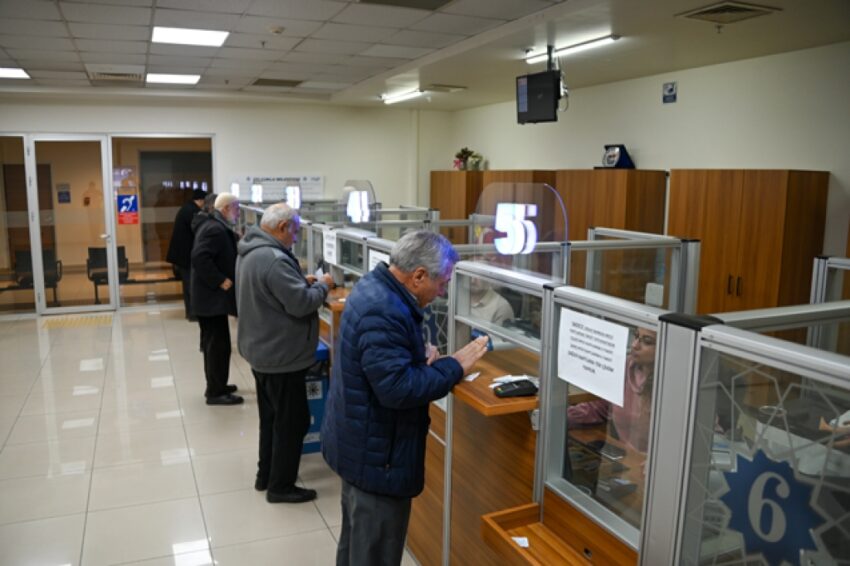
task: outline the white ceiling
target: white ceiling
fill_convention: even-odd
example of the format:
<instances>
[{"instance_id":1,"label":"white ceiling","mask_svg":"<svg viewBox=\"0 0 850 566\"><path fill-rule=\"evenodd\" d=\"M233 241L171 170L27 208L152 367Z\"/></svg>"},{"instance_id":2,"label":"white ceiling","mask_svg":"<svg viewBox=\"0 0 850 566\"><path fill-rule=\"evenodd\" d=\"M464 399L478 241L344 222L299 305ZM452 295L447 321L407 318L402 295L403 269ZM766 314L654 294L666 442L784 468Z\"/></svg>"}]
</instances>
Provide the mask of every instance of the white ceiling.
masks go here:
<instances>
[{"instance_id":1,"label":"white ceiling","mask_svg":"<svg viewBox=\"0 0 850 566\"><path fill-rule=\"evenodd\" d=\"M0 0L0 67L23 67L33 80L0 79L0 92L160 95L165 91L181 96L303 98L333 103L378 105L380 93L402 92L435 84L464 86L464 92L438 92L403 104L407 106L451 110L513 99L515 76L543 69L545 64L527 66L522 60L525 49L543 49L547 43L561 46L612 33L622 36L615 44L560 60L567 82L573 88L850 40L850 0L767 0L779 12L716 29L713 24L681 18L676 15L714 2L705 0L451 0L435 11L343 0ZM196 86L92 86L85 64L140 65L146 72L201 74ZM152 44L149 39L154 25L231 31L227 42L221 48ZM251 86L258 79L304 81L296 87ZM394 0L399 5L414 0Z\"/></svg>"}]
</instances>

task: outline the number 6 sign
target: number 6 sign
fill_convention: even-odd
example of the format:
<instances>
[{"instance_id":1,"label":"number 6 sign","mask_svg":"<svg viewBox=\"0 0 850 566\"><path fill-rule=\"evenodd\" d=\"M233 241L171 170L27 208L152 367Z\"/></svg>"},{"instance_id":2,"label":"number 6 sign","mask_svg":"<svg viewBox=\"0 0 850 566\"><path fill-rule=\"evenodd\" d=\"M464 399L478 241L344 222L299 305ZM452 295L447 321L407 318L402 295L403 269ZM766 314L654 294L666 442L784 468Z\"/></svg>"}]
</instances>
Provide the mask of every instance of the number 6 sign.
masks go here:
<instances>
[{"instance_id":1,"label":"number 6 sign","mask_svg":"<svg viewBox=\"0 0 850 566\"><path fill-rule=\"evenodd\" d=\"M496 211L495 229L506 234L506 236L493 240L498 252L505 255L528 254L532 252L537 242L537 229L533 222L526 219L537 216L537 206L529 204L498 203Z\"/></svg>"}]
</instances>

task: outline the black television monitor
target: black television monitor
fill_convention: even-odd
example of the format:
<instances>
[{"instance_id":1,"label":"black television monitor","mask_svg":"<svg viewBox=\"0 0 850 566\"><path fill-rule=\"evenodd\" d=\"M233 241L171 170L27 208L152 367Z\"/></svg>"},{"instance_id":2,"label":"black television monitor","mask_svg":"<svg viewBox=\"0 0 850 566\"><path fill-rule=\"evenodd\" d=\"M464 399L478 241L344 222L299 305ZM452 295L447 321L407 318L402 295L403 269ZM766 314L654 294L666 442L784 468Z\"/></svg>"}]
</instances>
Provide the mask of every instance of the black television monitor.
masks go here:
<instances>
[{"instance_id":1,"label":"black television monitor","mask_svg":"<svg viewBox=\"0 0 850 566\"><path fill-rule=\"evenodd\" d=\"M519 124L557 121L557 108L560 95L560 70L550 70L537 73L516 77L517 120Z\"/></svg>"}]
</instances>

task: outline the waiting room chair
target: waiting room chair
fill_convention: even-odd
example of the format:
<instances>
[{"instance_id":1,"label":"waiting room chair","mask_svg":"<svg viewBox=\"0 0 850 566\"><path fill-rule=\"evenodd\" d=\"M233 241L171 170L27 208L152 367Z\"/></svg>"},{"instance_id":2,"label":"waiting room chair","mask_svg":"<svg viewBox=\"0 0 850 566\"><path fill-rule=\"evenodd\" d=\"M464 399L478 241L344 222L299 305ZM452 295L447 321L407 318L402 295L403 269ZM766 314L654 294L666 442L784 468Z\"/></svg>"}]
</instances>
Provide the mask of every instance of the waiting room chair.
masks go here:
<instances>
[{"instance_id":1,"label":"waiting room chair","mask_svg":"<svg viewBox=\"0 0 850 566\"><path fill-rule=\"evenodd\" d=\"M46 288L52 288L54 295L54 305L59 307L58 294L58 283L62 278L62 261L56 259L56 251L53 249L46 249L42 252L44 275L44 283ZM20 250L15 250L15 279L19 288L33 288L34 280L32 261L32 257L30 251Z\"/></svg>"},{"instance_id":2,"label":"waiting room chair","mask_svg":"<svg viewBox=\"0 0 850 566\"><path fill-rule=\"evenodd\" d=\"M98 285L108 285L108 273L106 248L96 247L89 247L86 265L87 278L93 283L95 294L95 303L100 305ZM119 282L124 283L129 279L129 265L124 246L117 246Z\"/></svg>"}]
</instances>

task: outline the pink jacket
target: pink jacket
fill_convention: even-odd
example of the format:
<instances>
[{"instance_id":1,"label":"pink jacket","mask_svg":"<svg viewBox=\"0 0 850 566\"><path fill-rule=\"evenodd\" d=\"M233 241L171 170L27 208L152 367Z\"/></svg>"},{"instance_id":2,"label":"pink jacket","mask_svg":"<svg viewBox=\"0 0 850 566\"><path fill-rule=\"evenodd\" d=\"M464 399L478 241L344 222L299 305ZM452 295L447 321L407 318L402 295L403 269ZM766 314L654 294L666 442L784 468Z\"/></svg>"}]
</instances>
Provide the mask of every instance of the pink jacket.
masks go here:
<instances>
[{"instance_id":1,"label":"pink jacket","mask_svg":"<svg viewBox=\"0 0 850 566\"><path fill-rule=\"evenodd\" d=\"M609 418L609 413L619 438L633 449L642 452L647 451L650 420L651 396L651 373L640 368L630 357L627 361L624 403L621 408L602 399L582 403L568 407L568 425L589 425L605 423Z\"/></svg>"}]
</instances>

